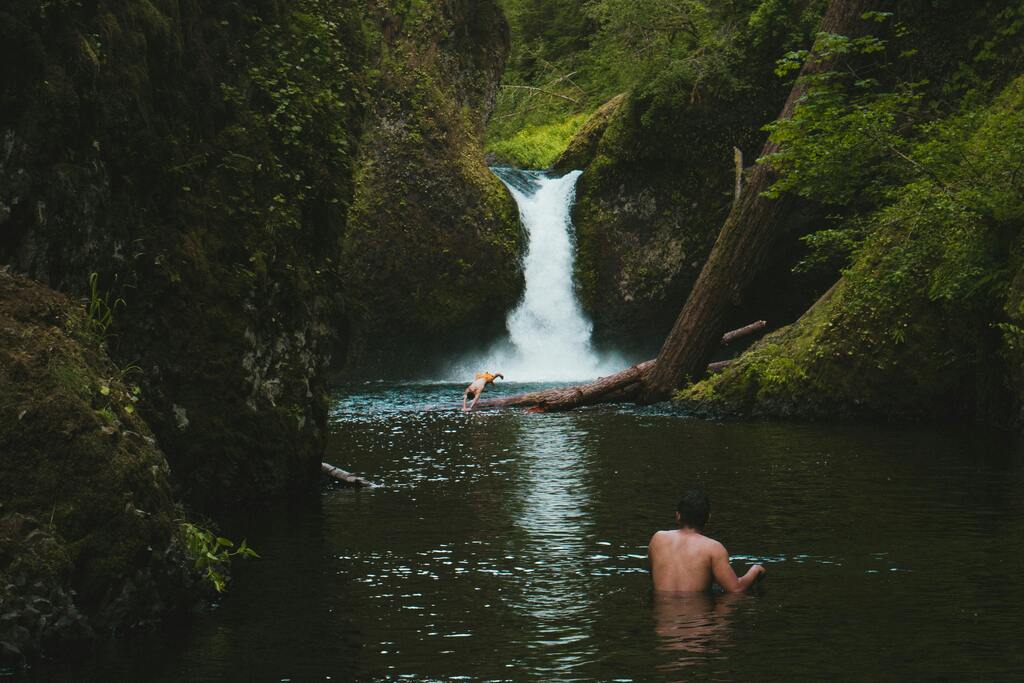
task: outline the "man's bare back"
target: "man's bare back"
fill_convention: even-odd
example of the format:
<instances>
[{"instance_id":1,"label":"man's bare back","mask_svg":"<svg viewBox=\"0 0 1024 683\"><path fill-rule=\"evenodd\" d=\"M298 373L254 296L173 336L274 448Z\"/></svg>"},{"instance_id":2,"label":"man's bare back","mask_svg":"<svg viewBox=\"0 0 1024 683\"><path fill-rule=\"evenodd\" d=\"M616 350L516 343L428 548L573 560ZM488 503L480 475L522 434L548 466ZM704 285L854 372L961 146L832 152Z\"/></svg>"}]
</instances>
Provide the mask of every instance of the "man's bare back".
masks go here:
<instances>
[{"instance_id":1,"label":"man's bare back","mask_svg":"<svg viewBox=\"0 0 1024 683\"><path fill-rule=\"evenodd\" d=\"M753 565L743 577L738 577L730 566L728 553L721 543L700 533L710 513L710 506L702 491L693 490L685 493L677 509L676 518L681 528L675 530L655 532L649 544L649 557L655 591L678 592L698 592L710 590L715 582L726 592L741 592L750 588L766 570L760 565Z\"/></svg>"},{"instance_id":2,"label":"man's bare back","mask_svg":"<svg viewBox=\"0 0 1024 683\"><path fill-rule=\"evenodd\" d=\"M668 531L660 531L654 534L649 545L649 556L655 590L671 592L698 592L710 590L714 581L727 592L740 592L749 588L765 568L755 564L742 578L738 578L730 565L728 553L721 543L703 535L691 528Z\"/></svg>"}]
</instances>

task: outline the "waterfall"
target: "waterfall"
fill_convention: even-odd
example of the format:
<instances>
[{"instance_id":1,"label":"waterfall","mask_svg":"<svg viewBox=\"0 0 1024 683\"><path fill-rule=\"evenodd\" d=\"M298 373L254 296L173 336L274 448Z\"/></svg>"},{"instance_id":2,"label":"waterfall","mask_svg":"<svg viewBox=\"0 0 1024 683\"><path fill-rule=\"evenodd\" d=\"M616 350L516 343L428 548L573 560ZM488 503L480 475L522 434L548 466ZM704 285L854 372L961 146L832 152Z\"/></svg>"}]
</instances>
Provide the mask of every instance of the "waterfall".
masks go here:
<instances>
[{"instance_id":1,"label":"waterfall","mask_svg":"<svg viewBox=\"0 0 1024 683\"><path fill-rule=\"evenodd\" d=\"M622 369L621 360L599 356L591 347L592 324L585 316L576 297L572 280L574 255L570 212L580 171L575 171L561 177L551 177L542 172L494 167L493 172L505 183L516 201L529 241L524 263L525 291L522 300L508 316L506 322L508 336L486 352L458 363L453 370L459 380L472 377L474 372L485 370L504 373L508 381L528 382L587 380Z\"/></svg>"}]
</instances>

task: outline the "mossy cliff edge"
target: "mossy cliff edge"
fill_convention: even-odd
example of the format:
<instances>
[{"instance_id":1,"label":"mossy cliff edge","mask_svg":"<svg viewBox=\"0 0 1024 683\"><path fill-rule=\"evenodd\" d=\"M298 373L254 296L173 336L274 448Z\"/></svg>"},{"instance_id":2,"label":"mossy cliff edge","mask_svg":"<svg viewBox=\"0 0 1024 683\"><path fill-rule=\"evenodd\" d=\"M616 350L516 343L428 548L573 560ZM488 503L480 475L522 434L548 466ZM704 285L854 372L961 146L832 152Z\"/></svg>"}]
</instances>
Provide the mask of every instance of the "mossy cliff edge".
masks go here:
<instances>
[{"instance_id":1,"label":"mossy cliff edge","mask_svg":"<svg viewBox=\"0 0 1024 683\"><path fill-rule=\"evenodd\" d=\"M455 344L477 343L502 331L505 314L519 299L523 286L520 260L524 242L516 208L508 191L486 167L481 152L485 121L490 114L509 48L508 28L500 9L492 2L449 0L445 2L415 3L383 20L378 74L360 148L355 194L342 247L350 340L347 373L422 373L424 362Z\"/></svg>"},{"instance_id":2,"label":"mossy cliff edge","mask_svg":"<svg viewBox=\"0 0 1024 683\"><path fill-rule=\"evenodd\" d=\"M111 328L111 353L120 364L140 367L144 399L139 406L172 463L174 480L191 500L204 503L254 497L311 479L324 447L326 411L326 372L334 339L331 318L339 306L337 253L351 191L353 157L361 116L364 35L355 3L189 3L114 0L97 3L13 3L0 13L4 61L0 170L0 260L60 290L80 294L95 271L100 292L125 301Z\"/></svg>"},{"instance_id":3,"label":"mossy cliff edge","mask_svg":"<svg viewBox=\"0 0 1024 683\"><path fill-rule=\"evenodd\" d=\"M134 410L139 392L123 381L124 373L108 360L96 331L79 306L43 286L0 270L0 561L0 661L31 655L40 648L75 641L112 629L127 627L159 617L169 608L190 601L194 585L169 482L169 465L146 424Z\"/></svg>"}]
</instances>

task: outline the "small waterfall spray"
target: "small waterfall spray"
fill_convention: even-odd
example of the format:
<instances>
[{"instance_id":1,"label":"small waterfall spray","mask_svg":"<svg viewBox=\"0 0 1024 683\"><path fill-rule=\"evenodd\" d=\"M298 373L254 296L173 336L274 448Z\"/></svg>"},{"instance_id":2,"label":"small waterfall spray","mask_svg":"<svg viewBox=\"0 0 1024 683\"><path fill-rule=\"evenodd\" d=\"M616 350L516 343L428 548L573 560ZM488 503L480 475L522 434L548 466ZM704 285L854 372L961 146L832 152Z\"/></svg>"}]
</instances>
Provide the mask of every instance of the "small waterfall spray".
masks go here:
<instances>
[{"instance_id":1,"label":"small waterfall spray","mask_svg":"<svg viewBox=\"0 0 1024 683\"><path fill-rule=\"evenodd\" d=\"M599 357L591 347L592 324L584 316L575 294L572 280L574 256L570 212L580 171L575 171L561 177L550 177L541 172L495 167L494 173L506 184L518 205L522 221L530 239L524 264L525 290L522 302L506 317L508 336L485 353L458 363L452 370L460 380L479 370L502 371L510 381L526 382L586 380L621 369L621 360Z\"/></svg>"}]
</instances>

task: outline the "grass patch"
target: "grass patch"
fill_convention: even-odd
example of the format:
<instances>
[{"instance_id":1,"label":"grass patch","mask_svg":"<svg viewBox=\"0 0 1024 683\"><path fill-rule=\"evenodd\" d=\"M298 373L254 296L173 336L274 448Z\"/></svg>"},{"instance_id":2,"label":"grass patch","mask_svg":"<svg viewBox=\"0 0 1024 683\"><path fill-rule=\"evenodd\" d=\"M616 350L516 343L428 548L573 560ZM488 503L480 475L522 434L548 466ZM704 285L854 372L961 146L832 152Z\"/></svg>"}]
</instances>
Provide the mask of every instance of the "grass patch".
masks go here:
<instances>
[{"instance_id":1,"label":"grass patch","mask_svg":"<svg viewBox=\"0 0 1024 683\"><path fill-rule=\"evenodd\" d=\"M486 152L493 154L502 160L521 167L542 169L549 168L567 148L570 141L588 118L588 114L576 114L560 122L548 124L529 126L517 132L509 138L489 142L486 147Z\"/></svg>"}]
</instances>

